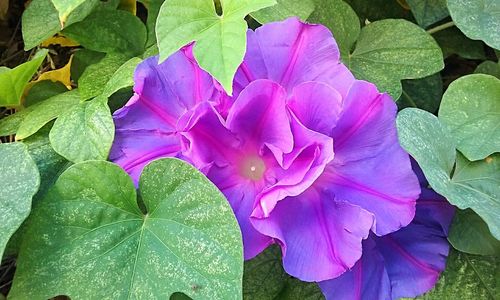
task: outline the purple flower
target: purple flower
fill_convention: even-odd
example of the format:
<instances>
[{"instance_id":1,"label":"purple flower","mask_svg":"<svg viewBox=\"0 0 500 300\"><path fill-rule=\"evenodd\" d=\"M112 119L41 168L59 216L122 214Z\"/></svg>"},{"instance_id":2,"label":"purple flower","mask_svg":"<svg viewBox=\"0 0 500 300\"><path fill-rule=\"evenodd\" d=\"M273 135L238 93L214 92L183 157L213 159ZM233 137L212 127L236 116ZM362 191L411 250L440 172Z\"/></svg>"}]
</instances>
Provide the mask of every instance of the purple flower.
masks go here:
<instances>
[{"instance_id":1,"label":"purple flower","mask_svg":"<svg viewBox=\"0 0 500 300\"><path fill-rule=\"evenodd\" d=\"M434 286L445 267L446 258L449 251L449 244L447 240L448 230L454 214L454 207L447 202L444 198L426 187L428 184L415 162L415 169L421 180L422 188L422 193L417 203L416 215L413 221L406 227L396 232L380 237L371 234L369 238L363 242L363 255L353 268L337 278L319 283L321 288L327 299L351 300L370 299L376 300L397 299L404 297L415 297L428 291Z\"/></svg>"},{"instance_id":2,"label":"purple flower","mask_svg":"<svg viewBox=\"0 0 500 300\"><path fill-rule=\"evenodd\" d=\"M370 230L376 235L385 235L409 224L414 217L416 200L420 192L417 178L412 171L409 158L399 145L395 126L396 106L388 94L380 94L373 84L356 80L340 61L338 48L330 32L324 26L304 24L295 18L265 25L255 31L249 31L246 57L235 75L233 97L228 96L213 79L196 64L189 47L184 48L158 66L156 57L147 59L137 68L135 76L135 95L125 107L115 113L116 133L111 159L121 165L136 181L145 164L158 157L175 156L191 163L207 175L226 196L233 209L241 227L246 259L252 258L272 243L277 243L282 247L284 267L289 274L307 281L321 281L336 277L352 267L361 256L362 240L368 237Z\"/></svg>"}]
</instances>

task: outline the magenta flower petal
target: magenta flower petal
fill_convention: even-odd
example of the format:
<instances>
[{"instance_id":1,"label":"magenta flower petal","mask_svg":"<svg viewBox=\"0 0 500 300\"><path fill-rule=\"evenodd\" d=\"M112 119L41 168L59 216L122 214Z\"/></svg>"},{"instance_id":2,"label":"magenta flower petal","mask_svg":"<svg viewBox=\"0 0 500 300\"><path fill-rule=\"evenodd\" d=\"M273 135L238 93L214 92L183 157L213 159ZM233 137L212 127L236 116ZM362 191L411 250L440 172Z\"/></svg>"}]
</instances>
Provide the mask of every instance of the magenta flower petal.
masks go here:
<instances>
[{"instance_id":1,"label":"magenta flower petal","mask_svg":"<svg viewBox=\"0 0 500 300\"><path fill-rule=\"evenodd\" d=\"M415 206L415 201L418 197L420 190L417 178L412 171L409 156L399 145L395 124L395 120L397 108L393 100L387 94L379 94L375 86L369 83L356 80L344 101L342 113L333 131L335 158L328 166L318 184L333 193L337 199L355 204L367 210L375 215L374 232L378 235L383 235L397 230L410 223L414 216Z\"/></svg>"},{"instance_id":2,"label":"magenta flower petal","mask_svg":"<svg viewBox=\"0 0 500 300\"><path fill-rule=\"evenodd\" d=\"M404 297L415 297L428 291L434 286L444 268L449 249L449 245L446 238L449 225L453 217L454 209L444 198L432 191L424 188L425 197L418 199L415 219L406 227L398 231L382 237L372 235L363 244L363 256L350 271L337 278L319 283L327 299L398 299ZM386 284L389 279L390 285ZM374 285L379 287L377 290Z\"/></svg>"},{"instance_id":3,"label":"magenta flower petal","mask_svg":"<svg viewBox=\"0 0 500 300\"><path fill-rule=\"evenodd\" d=\"M361 256L361 243L368 235L373 222L373 216L361 208L348 203L333 201L326 201L320 191L311 188L299 196L286 198L278 203L268 218L257 219L253 217L252 222L259 231L278 240L282 248L283 256L283 265L286 272L293 276L299 277L302 281L319 281L336 277L352 267Z\"/></svg>"},{"instance_id":4,"label":"magenta flower petal","mask_svg":"<svg viewBox=\"0 0 500 300\"><path fill-rule=\"evenodd\" d=\"M297 18L290 18L284 21L266 24L255 31L249 31L247 35L248 40L247 51L244 61L236 73L234 85L235 95L251 82L258 79L270 79L281 84L290 94L295 86L308 81L314 81L326 83L340 92L344 97L355 78L340 61L340 53L337 45L330 31L322 25L305 24Z\"/></svg>"}]
</instances>

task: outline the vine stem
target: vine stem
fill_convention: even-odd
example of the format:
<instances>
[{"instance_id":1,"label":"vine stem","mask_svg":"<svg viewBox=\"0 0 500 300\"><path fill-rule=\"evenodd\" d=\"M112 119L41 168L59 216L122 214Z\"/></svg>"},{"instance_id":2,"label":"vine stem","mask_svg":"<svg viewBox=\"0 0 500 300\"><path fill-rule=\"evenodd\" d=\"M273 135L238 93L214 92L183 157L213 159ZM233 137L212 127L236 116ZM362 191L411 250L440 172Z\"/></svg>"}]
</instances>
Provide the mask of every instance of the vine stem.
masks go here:
<instances>
[{"instance_id":1,"label":"vine stem","mask_svg":"<svg viewBox=\"0 0 500 300\"><path fill-rule=\"evenodd\" d=\"M427 33L432 34L448 28L455 26L455 23L452 21L445 23L432 28L428 30L427 29Z\"/></svg>"}]
</instances>

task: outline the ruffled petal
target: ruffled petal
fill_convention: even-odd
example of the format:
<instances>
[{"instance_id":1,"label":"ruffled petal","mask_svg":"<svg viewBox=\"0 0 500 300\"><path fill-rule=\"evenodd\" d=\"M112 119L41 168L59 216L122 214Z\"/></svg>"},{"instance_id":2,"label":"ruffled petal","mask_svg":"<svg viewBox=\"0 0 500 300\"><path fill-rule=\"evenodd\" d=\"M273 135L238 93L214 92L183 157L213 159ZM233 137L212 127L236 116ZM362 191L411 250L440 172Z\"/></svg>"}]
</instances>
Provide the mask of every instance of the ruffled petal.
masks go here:
<instances>
[{"instance_id":1,"label":"ruffled petal","mask_svg":"<svg viewBox=\"0 0 500 300\"><path fill-rule=\"evenodd\" d=\"M391 300L391 284L385 266L385 262L383 257L376 247L374 240L369 238L363 242L363 254L361 259L356 263L352 269L346 272L339 277L331 280L324 281L319 283L321 289L327 300L333 299L344 300L361 300L365 299L376 300Z\"/></svg>"},{"instance_id":2,"label":"ruffled petal","mask_svg":"<svg viewBox=\"0 0 500 300\"><path fill-rule=\"evenodd\" d=\"M399 145L395 123L397 107L388 95L379 93L374 85L363 81L357 81L351 88L350 92L345 100L342 113L333 132L335 158L318 182L320 186L334 194L336 199L350 202L363 208L374 214L376 219L373 230L378 235L384 235L397 230L410 223L414 216L415 210L415 202L420 192L419 184L416 175L412 172L409 156Z\"/></svg>"},{"instance_id":3,"label":"ruffled petal","mask_svg":"<svg viewBox=\"0 0 500 300\"><path fill-rule=\"evenodd\" d=\"M265 145L277 155L290 152L293 146L293 138L286 109L286 93L281 86L269 80L258 80L249 84L241 93L229 111L227 119L227 127L241 139L245 148L256 148L260 153Z\"/></svg>"},{"instance_id":4,"label":"ruffled petal","mask_svg":"<svg viewBox=\"0 0 500 300\"><path fill-rule=\"evenodd\" d=\"M281 246L283 255L283 266L287 273L304 281L322 281L336 277L352 267L361 256L361 241L367 237L373 222L373 216L362 208L346 203L337 202L330 198L326 198L314 189L310 188L299 196L286 198L278 203L267 219L252 218L252 224L260 232L276 239Z\"/></svg>"},{"instance_id":5,"label":"ruffled petal","mask_svg":"<svg viewBox=\"0 0 500 300\"><path fill-rule=\"evenodd\" d=\"M340 61L339 49L330 31L325 26L302 23L298 18L290 18L280 22L267 23L255 31L249 31L247 35L247 52L243 62L236 74L234 82L234 91L236 95L252 81L264 78L270 79L281 84L290 94L295 86L308 81L316 81L325 83L335 88L344 96L347 92L354 79L353 75Z\"/></svg>"}]
</instances>

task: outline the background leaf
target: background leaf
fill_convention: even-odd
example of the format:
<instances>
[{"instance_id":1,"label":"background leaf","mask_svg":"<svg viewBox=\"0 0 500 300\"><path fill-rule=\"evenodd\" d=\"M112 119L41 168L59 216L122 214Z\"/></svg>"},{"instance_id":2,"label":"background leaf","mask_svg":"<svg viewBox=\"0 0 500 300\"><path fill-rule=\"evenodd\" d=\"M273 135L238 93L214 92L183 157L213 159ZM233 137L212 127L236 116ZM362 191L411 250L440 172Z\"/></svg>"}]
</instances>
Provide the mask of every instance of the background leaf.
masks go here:
<instances>
[{"instance_id":1,"label":"background leaf","mask_svg":"<svg viewBox=\"0 0 500 300\"><path fill-rule=\"evenodd\" d=\"M500 242L493 237L489 231L486 223L475 213L469 209L464 210L457 210L451 226L448 239L454 248L462 252L466 252L471 254L488 255L496 255L500 254Z\"/></svg>"},{"instance_id":2,"label":"background leaf","mask_svg":"<svg viewBox=\"0 0 500 300\"><path fill-rule=\"evenodd\" d=\"M494 76L499 79L500 79L500 63L496 63L492 61L485 61L478 65L474 73L481 74L485 74L489 75Z\"/></svg>"},{"instance_id":3,"label":"background leaf","mask_svg":"<svg viewBox=\"0 0 500 300\"><path fill-rule=\"evenodd\" d=\"M123 88L130 87L134 86L134 73L136 66L143 60L136 58L132 58L119 67L110 78L104 87L102 95L107 98L111 96L114 93Z\"/></svg>"},{"instance_id":4,"label":"background leaf","mask_svg":"<svg viewBox=\"0 0 500 300\"><path fill-rule=\"evenodd\" d=\"M138 206L134 186L128 175L118 166L108 162L88 162L74 165L63 173L35 213L18 261L18 268L10 296L14 298L50 298L62 293L74 298L125 299L143 299L166 298L172 293L180 291L195 299L241 299L241 277L243 269L242 243L239 228L229 205L218 189L193 167L177 159L163 159L151 163L144 170L140 181L141 195L148 213L142 213Z\"/></svg>"},{"instance_id":5,"label":"background leaf","mask_svg":"<svg viewBox=\"0 0 500 300\"><path fill-rule=\"evenodd\" d=\"M443 93L443 83L440 73L435 74L421 79L407 80L402 80L402 86L403 88L401 97L397 100L398 108L401 109L408 107L416 107L434 113L438 110Z\"/></svg>"},{"instance_id":6,"label":"background leaf","mask_svg":"<svg viewBox=\"0 0 500 300\"><path fill-rule=\"evenodd\" d=\"M418 23L421 27L426 28L431 25L443 19L449 15L447 8L447 0L406 0L406 1L410 7L413 14Z\"/></svg>"},{"instance_id":7,"label":"background leaf","mask_svg":"<svg viewBox=\"0 0 500 300\"><path fill-rule=\"evenodd\" d=\"M315 10L314 0L304 0L300 1L292 0L277 0L277 4L272 6L261 9L255 12L251 13L251 16L260 23L263 24L276 21L280 21L285 19L289 17L296 16L305 21L311 14Z\"/></svg>"},{"instance_id":8,"label":"background leaf","mask_svg":"<svg viewBox=\"0 0 500 300\"><path fill-rule=\"evenodd\" d=\"M498 184L500 180L500 156L494 156L482 161L470 162L460 155L456 157L455 141L449 131L434 115L419 109L407 108L400 112L397 118L397 124L399 139L402 147L417 161L430 185L436 192L442 195L451 203L462 209L471 208L483 218L495 238L500 239L500 188ZM457 162L453 176L451 177L456 158Z\"/></svg>"},{"instance_id":9,"label":"background leaf","mask_svg":"<svg viewBox=\"0 0 500 300\"><path fill-rule=\"evenodd\" d=\"M110 151L114 136L114 125L110 110L107 104L107 98L96 98L96 99L79 104L63 114L56 121L49 135L51 145L58 154L70 161L75 163L90 160L106 160Z\"/></svg>"},{"instance_id":10,"label":"background leaf","mask_svg":"<svg viewBox=\"0 0 500 300\"><path fill-rule=\"evenodd\" d=\"M457 142L457 148L470 160L480 160L495 152L500 152L500 80L492 76L480 74L475 74L462 77L452 82L443 96L442 102L439 111L439 119L446 124Z\"/></svg>"},{"instance_id":11,"label":"background leaf","mask_svg":"<svg viewBox=\"0 0 500 300\"><path fill-rule=\"evenodd\" d=\"M30 213L32 197L34 196L38 189L40 182L39 174L35 163L29 154L25 145L18 143L0 144L0 182L2 182L2 189L0 189L0 261L3 256L4 250L10 238Z\"/></svg>"},{"instance_id":12,"label":"background leaf","mask_svg":"<svg viewBox=\"0 0 500 300\"><path fill-rule=\"evenodd\" d=\"M0 106L17 106L21 104L21 97L27 84L28 83L44 60L48 52L47 50L40 50L33 58L33 59L18 66L13 69L4 68L0 73Z\"/></svg>"},{"instance_id":13,"label":"background leaf","mask_svg":"<svg viewBox=\"0 0 500 300\"><path fill-rule=\"evenodd\" d=\"M484 44L480 41L473 40L469 39L456 27L452 27L437 32L432 34L435 39L441 48L443 52L444 57L446 58L454 54L456 54L463 58L470 59L486 59L484 48Z\"/></svg>"},{"instance_id":14,"label":"background leaf","mask_svg":"<svg viewBox=\"0 0 500 300\"><path fill-rule=\"evenodd\" d=\"M180 0L169 0L164 3L160 10L156 26L156 31L160 56L160 62L163 61L173 53L190 42L196 41L194 48L194 55L201 68L208 72L219 81L228 94L232 95L232 86L234 74L242 61L246 50L246 35L247 25L243 18L249 13L275 4L276 0L227 0L222 2L222 13L221 17L216 12L213 0L188 1Z\"/></svg>"},{"instance_id":15,"label":"background leaf","mask_svg":"<svg viewBox=\"0 0 500 300\"><path fill-rule=\"evenodd\" d=\"M357 78L367 80L376 84L380 91L387 91L394 99L398 99L402 91L401 80L422 78L433 74L443 69L444 65L441 49L430 35L413 23L403 20L394 20L388 19L369 24L362 29L354 51L347 62L349 67Z\"/></svg>"},{"instance_id":16,"label":"background leaf","mask_svg":"<svg viewBox=\"0 0 500 300\"><path fill-rule=\"evenodd\" d=\"M500 2L495 0L448 0L448 8L452 18L458 28L468 37L474 40L482 40L487 44L493 48L500 49Z\"/></svg>"}]
</instances>

